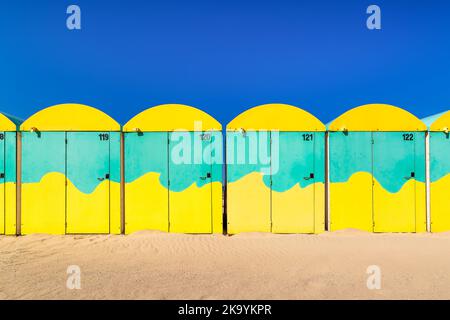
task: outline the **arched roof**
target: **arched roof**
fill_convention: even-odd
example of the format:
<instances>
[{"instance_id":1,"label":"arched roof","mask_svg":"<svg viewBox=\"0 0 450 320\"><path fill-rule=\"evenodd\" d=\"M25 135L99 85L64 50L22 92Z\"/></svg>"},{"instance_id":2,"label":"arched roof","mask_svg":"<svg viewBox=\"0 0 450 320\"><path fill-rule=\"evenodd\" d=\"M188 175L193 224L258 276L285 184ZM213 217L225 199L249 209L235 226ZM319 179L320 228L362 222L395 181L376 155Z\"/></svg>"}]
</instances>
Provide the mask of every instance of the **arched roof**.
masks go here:
<instances>
[{"instance_id":1,"label":"arched roof","mask_svg":"<svg viewBox=\"0 0 450 320\"><path fill-rule=\"evenodd\" d=\"M18 127L22 121L19 119L15 117L9 115L5 113L1 113L0 111L0 131L15 131L19 128Z\"/></svg>"},{"instance_id":2,"label":"arched roof","mask_svg":"<svg viewBox=\"0 0 450 320\"><path fill-rule=\"evenodd\" d=\"M418 118L406 110L391 105L383 104L369 104L354 108L344 113L329 124L328 131L426 131L427 129L426 125Z\"/></svg>"},{"instance_id":3,"label":"arched roof","mask_svg":"<svg viewBox=\"0 0 450 320\"><path fill-rule=\"evenodd\" d=\"M282 104L265 104L246 110L233 119L227 126L227 131L233 131L242 129L247 130L267 130L290 131L325 131L325 125L317 118L308 112L292 105Z\"/></svg>"},{"instance_id":4,"label":"arched roof","mask_svg":"<svg viewBox=\"0 0 450 320\"><path fill-rule=\"evenodd\" d=\"M189 131L219 131L223 129L220 123L210 115L203 111L194 107L178 104L165 104L146 109L135 116L126 123L123 128L123 132L134 132L139 131L143 132L184 130Z\"/></svg>"},{"instance_id":5,"label":"arched roof","mask_svg":"<svg viewBox=\"0 0 450 320\"><path fill-rule=\"evenodd\" d=\"M429 126L429 130L432 131L440 131L449 132L450 130L450 110L447 111L433 116L431 116L424 119L423 118L424 123L425 123Z\"/></svg>"},{"instance_id":6,"label":"arched roof","mask_svg":"<svg viewBox=\"0 0 450 320\"><path fill-rule=\"evenodd\" d=\"M92 107L80 104L60 104L58 105L52 106L39 111L24 121L20 127L20 130L27 131L35 129L39 131L120 131L120 125L113 119L102 111Z\"/></svg>"}]
</instances>

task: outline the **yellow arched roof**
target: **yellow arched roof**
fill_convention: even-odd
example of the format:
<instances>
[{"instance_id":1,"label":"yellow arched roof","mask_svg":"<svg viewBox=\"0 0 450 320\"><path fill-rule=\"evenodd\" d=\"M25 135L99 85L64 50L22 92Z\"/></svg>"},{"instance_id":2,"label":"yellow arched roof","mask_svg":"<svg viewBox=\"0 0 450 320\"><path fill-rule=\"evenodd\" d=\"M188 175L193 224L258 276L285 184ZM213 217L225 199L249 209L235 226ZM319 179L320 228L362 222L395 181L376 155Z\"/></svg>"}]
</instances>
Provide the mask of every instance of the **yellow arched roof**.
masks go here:
<instances>
[{"instance_id":1,"label":"yellow arched roof","mask_svg":"<svg viewBox=\"0 0 450 320\"><path fill-rule=\"evenodd\" d=\"M17 124L12 121L9 117L2 113L0 113L0 131L16 131L18 126L17 125Z\"/></svg>"},{"instance_id":2,"label":"yellow arched roof","mask_svg":"<svg viewBox=\"0 0 450 320\"><path fill-rule=\"evenodd\" d=\"M330 123L329 127L329 131L426 131L427 127L422 121L412 114L405 110L391 105L381 104L368 104L351 109L340 116Z\"/></svg>"},{"instance_id":3,"label":"yellow arched roof","mask_svg":"<svg viewBox=\"0 0 450 320\"><path fill-rule=\"evenodd\" d=\"M221 124L215 119L204 111L190 106L178 104L164 104L147 109L138 114L131 119L124 125L123 130L125 132L132 132L139 131L143 132L184 130L189 131L218 131L222 130Z\"/></svg>"},{"instance_id":4,"label":"yellow arched roof","mask_svg":"<svg viewBox=\"0 0 450 320\"><path fill-rule=\"evenodd\" d=\"M92 107L80 104L61 104L49 107L37 112L23 122L20 128L23 131L27 131L35 129L39 131L120 131L120 125L113 119L102 111Z\"/></svg>"},{"instance_id":5,"label":"yellow arched roof","mask_svg":"<svg viewBox=\"0 0 450 320\"><path fill-rule=\"evenodd\" d=\"M227 126L227 131L236 131L241 129L250 130L267 130L290 131L325 131L325 125L313 115L308 112L294 106L283 104L265 104L246 110L233 119Z\"/></svg>"},{"instance_id":6,"label":"yellow arched roof","mask_svg":"<svg viewBox=\"0 0 450 320\"><path fill-rule=\"evenodd\" d=\"M430 127L430 131L440 131L449 132L450 130L450 110L446 112L433 122Z\"/></svg>"}]
</instances>

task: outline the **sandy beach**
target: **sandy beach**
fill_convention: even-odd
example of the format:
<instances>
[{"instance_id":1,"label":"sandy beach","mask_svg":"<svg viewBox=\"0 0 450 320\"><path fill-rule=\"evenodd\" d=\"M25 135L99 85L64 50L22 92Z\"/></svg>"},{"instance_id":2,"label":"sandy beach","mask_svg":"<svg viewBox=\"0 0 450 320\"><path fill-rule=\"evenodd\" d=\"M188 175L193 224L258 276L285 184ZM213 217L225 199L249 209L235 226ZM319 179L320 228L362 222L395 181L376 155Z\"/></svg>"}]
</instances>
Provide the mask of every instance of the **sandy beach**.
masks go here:
<instances>
[{"instance_id":1,"label":"sandy beach","mask_svg":"<svg viewBox=\"0 0 450 320\"><path fill-rule=\"evenodd\" d=\"M167 234L156 232L141 232L127 236L62 236L34 235L18 237L0 236L0 299L450 299L450 233L432 234L372 234L351 230L317 235L282 235L251 233L232 236ZM68 265L78 265L81 270L81 289L69 290L66 286ZM381 271L381 290L368 290L366 283L369 276L366 272L369 265L378 265Z\"/></svg>"}]
</instances>

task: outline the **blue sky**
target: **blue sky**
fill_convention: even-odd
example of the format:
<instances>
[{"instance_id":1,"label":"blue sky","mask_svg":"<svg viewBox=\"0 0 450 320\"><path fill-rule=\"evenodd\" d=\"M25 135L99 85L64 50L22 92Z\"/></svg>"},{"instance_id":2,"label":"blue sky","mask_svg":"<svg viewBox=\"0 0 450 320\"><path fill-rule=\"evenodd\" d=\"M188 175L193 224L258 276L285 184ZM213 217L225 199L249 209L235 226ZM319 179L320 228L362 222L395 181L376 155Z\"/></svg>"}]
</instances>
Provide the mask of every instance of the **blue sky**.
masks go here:
<instances>
[{"instance_id":1,"label":"blue sky","mask_svg":"<svg viewBox=\"0 0 450 320\"><path fill-rule=\"evenodd\" d=\"M181 103L196 106L208 112L224 124L249 107L274 102L292 104L310 111L326 123L348 109L366 103L386 103L402 106L421 118L450 108L450 2L446 1L287 1L281 0L263 1L187 1L175 0L153 1L108 1L98 0L46 1L0 0L0 110L25 118L42 108L58 103L77 102L100 108L122 123L147 107L165 103ZM71 4L79 4L82 14L82 30L71 31L66 28L66 8ZM376 3L382 10L382 30L371 31L366 28L366 7Z\"/></svg>"}]
</instances>

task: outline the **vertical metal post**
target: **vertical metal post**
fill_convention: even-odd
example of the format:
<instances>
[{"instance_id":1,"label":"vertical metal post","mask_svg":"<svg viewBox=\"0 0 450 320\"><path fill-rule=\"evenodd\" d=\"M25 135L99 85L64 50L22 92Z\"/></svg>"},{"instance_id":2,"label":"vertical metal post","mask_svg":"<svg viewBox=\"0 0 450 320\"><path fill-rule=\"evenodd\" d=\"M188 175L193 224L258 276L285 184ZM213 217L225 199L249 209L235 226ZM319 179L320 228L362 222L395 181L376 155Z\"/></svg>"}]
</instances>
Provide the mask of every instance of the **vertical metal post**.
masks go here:
<instances>
[{"instance_id":1,"label":"vertical metal post","mask_svg":"<svg viewBox=\"0 0 450 320\"><path fill-rule=\"evenodd\" d=\"M426 135L425 146L426 150L425 154L426 158L426 168L425 172L426 178L426 216L427 228L427 232L431 232L431 212L430 193L431 189L430 188L430 133L426 131Z\"/></svg>"},{"instance_id":2,"label":"vertical metal post","mask_svg":"<svg viewBox=\"0 0 450 320\"><path fill-rule=\"evenodd\" d=\"M330 212L329 203L330 205L329 196L329 144L329 133L327 130L325 133L325 231L330 231Z\"/></svg>"},{"instance_id":3,"label":"vertical metal post","mask_svg":"<svg viewBox=\"0 0 450 320\"><path fill-rule=\"evenodd\" d=\"M22 138L21 132L17 132L16 135L16 236L21 235L21 194L22 178L21 180L22 173L21 175L22 169L22 141L21 136Z\"/></svg>"},{"instance_id":4,"label":"vertical metal post","mask_svg":"<svg viewBox=\"0 0 450 320\"><path fill-rule=\"evenodd\" d=\"M124 160L125 162L124 147L124 133L122 132L119 134L121 135L120 144L120 198L120 202L121 222L120 220L121 226L121 234L125 234L125 165Z\"/></svg>"}]
</instances>

